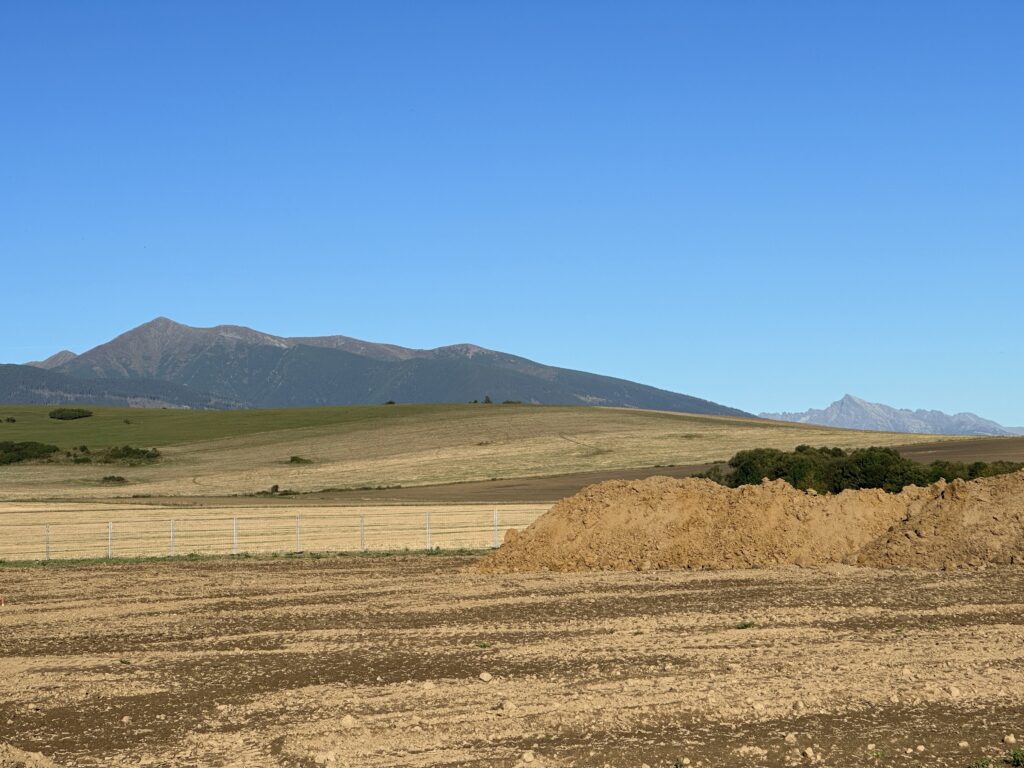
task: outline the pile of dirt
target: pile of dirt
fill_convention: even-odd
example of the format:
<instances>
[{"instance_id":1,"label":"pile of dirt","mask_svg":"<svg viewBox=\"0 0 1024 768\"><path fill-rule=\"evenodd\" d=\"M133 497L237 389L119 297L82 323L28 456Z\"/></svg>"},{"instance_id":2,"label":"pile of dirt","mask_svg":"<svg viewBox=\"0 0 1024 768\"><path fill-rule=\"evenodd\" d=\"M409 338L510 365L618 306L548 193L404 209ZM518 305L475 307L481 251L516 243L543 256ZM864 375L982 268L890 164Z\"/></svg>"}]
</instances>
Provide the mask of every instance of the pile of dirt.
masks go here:
<instances>
[{"instance_id":1,"label":"pile of dirt","mask_svg":"<svg viewBox=\"0 0 1024 768\"><path fill-rule=\"evenodd\" d=\"M31 753L23 751L4 743L0 743L0 768L59 768L56 764L41 754L37 753Z\"/></svg>"},{"instance_id":2,"label":"pile of dirt","mask_svg":"<svg viewBox=\"0 0 1024 768\"><path fill-rule=\"evenodd\" d=\"M557 504L523 532L509 531L503 546L476 566L483 572L531 571L638 570L669 568L709 569L844 563L883 567L937 568L1024 561L1024 471L1009 475L972 481L941 482L925 488L911 486L896 495L879 490L846 491L835 496L801 492L781 480L732 489L707 480L654 477L637 481L610 481L591 486Z\"/></svg>"}]
</instances>

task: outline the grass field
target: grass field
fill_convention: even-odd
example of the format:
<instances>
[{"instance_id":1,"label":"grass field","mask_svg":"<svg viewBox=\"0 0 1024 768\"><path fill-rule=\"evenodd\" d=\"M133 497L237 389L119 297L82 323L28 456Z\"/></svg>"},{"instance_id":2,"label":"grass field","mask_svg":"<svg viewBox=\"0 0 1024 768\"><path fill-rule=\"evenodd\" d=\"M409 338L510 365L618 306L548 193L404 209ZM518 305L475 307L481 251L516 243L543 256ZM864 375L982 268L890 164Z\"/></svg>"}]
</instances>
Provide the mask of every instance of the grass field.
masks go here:
<instances>
[{"instance_id":1,"label":"grass field","mask_svg":"<svg viewBox=\"0 0 1024 768\"><path fill-rule=\"evenodd\" d=\"M330 488L402 487L508 478L547 476L578 472L700 463L726 459L740 449L763 446L790 449L801 443L847 447L903 444L936 440L935 436L859 432L759 420L603 408L501 405L402 405L388 406L214 412L95 408L93 418L64 422L47 418L48 407L2 407L0 417L14 416L16 423L0 422L0 440L39 440L66 448L87 444L91 449L123 444L160 448L163 459L140 467L103 464L37 463L4 466L0 499L88 499L139 496L222 496L260 492L274 485L297 492L312 492ZM125 483L112 486L101 481L111 473L125 477ZM290 463L291 456L300 456L308 463Z\"/></svg>"}]
</instances>

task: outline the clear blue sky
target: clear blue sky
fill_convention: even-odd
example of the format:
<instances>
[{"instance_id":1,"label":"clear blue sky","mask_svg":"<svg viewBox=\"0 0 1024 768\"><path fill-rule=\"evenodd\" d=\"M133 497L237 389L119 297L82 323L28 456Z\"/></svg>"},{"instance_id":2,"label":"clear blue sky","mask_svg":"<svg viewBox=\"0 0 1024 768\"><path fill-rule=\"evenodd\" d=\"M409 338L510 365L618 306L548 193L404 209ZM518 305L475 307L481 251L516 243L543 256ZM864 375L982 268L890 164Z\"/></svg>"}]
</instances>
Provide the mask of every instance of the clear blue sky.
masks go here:
<instances>
[{"instance_id":1,"label":"clear blue sky","mask_svg":"<svg viewBox=\"0 0 1024 768\"><path fill-rule=\"evenodd\" d=\"M3 266L0 361L21 362L67 347L80 352L159 314L193 325L242 324L284 335L337 333L419 347L469 341L554 364L626 377L755 411L822 406L846 392L896 405L974 411L1012 425L1024 423L1024 2L958 2L539 2L132 2L8 2L0 5L0 260Z\"/></svg>"}]
</instances>

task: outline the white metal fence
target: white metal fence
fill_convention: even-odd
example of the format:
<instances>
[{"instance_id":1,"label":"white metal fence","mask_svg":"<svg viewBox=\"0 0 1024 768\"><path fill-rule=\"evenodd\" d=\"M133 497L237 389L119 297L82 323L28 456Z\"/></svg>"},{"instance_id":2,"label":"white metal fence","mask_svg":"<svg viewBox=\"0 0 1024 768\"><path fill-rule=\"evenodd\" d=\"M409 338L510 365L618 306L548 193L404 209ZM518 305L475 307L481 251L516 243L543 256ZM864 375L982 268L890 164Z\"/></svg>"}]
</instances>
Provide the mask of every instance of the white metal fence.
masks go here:
<instances>
[{"instance_id":1,"label":"white metal fence","mask_svg":"<svg viewBox=\"0 0 1024 768\"><path fill-rule=\"evenodd\" d=\"M321 552L353 552L444 549L481 549L499 546L507 530L524 528L539 516L540 511L515 509L469 510L445 510L331 511L283 515L180 518L104 521L17 523L0 526L0 560L11 561L169 556L195 554L213 555Z\"/></svg>"}]
</instances>

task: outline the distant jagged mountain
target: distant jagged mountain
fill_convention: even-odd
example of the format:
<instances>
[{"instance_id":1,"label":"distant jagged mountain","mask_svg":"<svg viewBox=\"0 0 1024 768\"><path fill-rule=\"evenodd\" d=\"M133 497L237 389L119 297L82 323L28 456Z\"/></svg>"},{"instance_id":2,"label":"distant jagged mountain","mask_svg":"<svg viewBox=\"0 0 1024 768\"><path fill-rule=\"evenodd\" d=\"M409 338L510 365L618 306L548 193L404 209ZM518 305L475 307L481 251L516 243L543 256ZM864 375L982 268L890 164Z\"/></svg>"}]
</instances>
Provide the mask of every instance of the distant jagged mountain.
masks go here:
<instances>
[{"instance_id":1,"label":"distant jagged mountain","mask_svg":"<svg viewBox=\"0 0 1024 768\"><path fill-rule=\"evenodd\" d=\"M923 434L1002 436L1014 434L1024 434L1024 429L1006 428L995 422L970 413L947 414L940 411L898 409L887 405L869 402L848 394L823 410L813 409L800 413L761 413L762 418L852 429Z\"/></svg>"},{"instance_id":2,"label":"distant jagged mountain","mask_svg":"<svg viewBox=\"0 0 1024 768\"><path fill-rule=\"evenodd\" d=\"M129 407L220 409L238 408L239 404L166 382L143 379L110 381L106 380L85 380L30 365L0 364L0 403L11 404L88 404Z\"/></svg>"},{"instance_id":3,"label":"distant jagged mountain","mask_svg":"<svg viewBox=\"0 0 1024 768\"><path fill-rule=\"evenodd\" d=\"M517 400L529 403L618 406L717 415L751 416L745 412L716 403L616 378L543 365L520 357L467 344L424 350L367 342L343 336L285 338L238 326L194 328L160 317L78 356L64 351L33 366L94 384L99 388L110 382L155 381L171 384L213 401L249 407L278 407L382 403L389 400L401 402L464 402L489 396L495 401Z\"/></svg>"}]
</instances>

